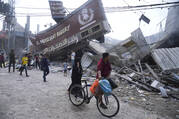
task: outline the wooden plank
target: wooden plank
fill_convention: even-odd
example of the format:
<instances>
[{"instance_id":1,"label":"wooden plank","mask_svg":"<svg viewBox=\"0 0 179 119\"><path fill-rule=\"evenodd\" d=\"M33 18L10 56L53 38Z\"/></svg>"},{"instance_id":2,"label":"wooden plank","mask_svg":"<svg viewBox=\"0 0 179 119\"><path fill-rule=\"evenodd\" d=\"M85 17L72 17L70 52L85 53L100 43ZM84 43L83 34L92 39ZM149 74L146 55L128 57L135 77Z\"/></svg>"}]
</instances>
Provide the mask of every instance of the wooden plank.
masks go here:
<instances>
[{"instance_id":1,"label":"wooden plank","mask_svg":"<svg viewBox=\"0 0 179 119\"><path fill-rule=\"evenodd\" d=\"M137 86L142 88L148 91L152 91L152 89L151 89L146 86L141 84L134 81L133 80L132 78L131 78L126 75L116 75L119 77L126 80L131 83L136 85Z\"/></svg>"},{"instance_id":2,"label":"wooden plank","mask_svg":"<svg viewBox=\"0 0 179 119\"><path fill-rule=\"evenodd\" d=\"M154 77L155 78L158 80L159 80L159 78L152 68L146 63L145 64L145 65L147 68L151 73Z\"/></svg>"}]
</instances>

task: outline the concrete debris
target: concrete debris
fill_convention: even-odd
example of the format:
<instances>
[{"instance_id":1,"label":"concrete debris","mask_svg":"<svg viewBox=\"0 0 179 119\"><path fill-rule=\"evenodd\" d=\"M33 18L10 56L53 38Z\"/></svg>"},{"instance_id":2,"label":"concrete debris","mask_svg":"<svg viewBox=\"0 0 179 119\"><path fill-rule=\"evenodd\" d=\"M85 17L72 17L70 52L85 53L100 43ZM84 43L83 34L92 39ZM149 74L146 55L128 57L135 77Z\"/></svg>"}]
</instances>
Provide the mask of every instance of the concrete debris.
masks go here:
<instances>
[{"instance_id":1,"label":"concrete debris","mask_svg":"<svg viewBox=\"0 0 179 119\"><path fill-rule=\"evenodd\" d=\"M168 97L166 90L167 89L162 88L164 87L159 87L159 88L161 92L162 97L166 98L167 97Z\"/></svg>"},{"instance_id":2,"label":"concrete debris","mask_svg":"<svg viewBox=\"0 0 179 119\"><path fill-rule=\"evenodd\" d=\"M116 54L118 57L118 62L120 62L120 65L126 66L131 65L140 59L144 58L144 57L150 53L150 48L145 39L141 30L140 29L139 27L138 29L137 29L131 33L131 37L130 37L123 41L119 43L110 49L106 51L114 54Z\"/></svg>"},{"instance_id":3,"label":"concrete debris","mask_svg":"<svg viewBox=\"0 0 179 119\"><path fill-rule=\"evenodd\" d=\"M154 80L151 85L153 87L159 89L159 88L165 86L159 82L160 81Z\"/></svg>"},{"instance_id":4,"label":"concrete debris","mask_svg":"<svg viewBox=\"0 0 179 119\"><path fill-rule=\"evenodd\" d=\"M146 63L139 63L134 65L139 68L138 72L137 70L136 72L135 67L126 67L119 68L113 65L114 69L111 73L111 78L114 79L115 83L119 85L121 85L121 81L124 82L128 83L130 85L125 87L128 90L136 90L139 94L140 97L144 97L148 95L144 90L151 92L153 92L157 95L160 91L163 98L164 97L172 97L178 99L178 96L177 96L173 94L178 94L179 90L178 87L176 87L171 84L166 83L163 79L168 77L160 74L165 73L161 70L160 72L159 69L154 68L148 64ZM93 81L94 80L96 75L96 65L93 64L86 69L83 76L86 77L94 77ZM124 89L118 89L117 92L120 92ZM177 74L173 75L171 76L175 76L177 79Z\"/></svg>"},{"instance_id":5,"label":"concrete debris","mask_svg":"<svg viewBox=\"0 0 179 119\"><path fill-rule=\"evenodd\" d=\"M63 72L64 69L61 67L50 67L51 74L52 73Z\"/></svg>"}]
</instances>

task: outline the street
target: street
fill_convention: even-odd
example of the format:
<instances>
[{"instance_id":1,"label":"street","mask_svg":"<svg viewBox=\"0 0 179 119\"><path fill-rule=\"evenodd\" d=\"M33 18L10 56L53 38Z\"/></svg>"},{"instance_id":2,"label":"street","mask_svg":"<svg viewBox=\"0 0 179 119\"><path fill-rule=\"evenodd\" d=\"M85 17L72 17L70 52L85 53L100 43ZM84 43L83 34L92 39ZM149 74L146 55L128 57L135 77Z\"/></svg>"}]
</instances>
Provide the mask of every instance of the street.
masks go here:
<instances>
[{"instance_id":1,"label":"street","mask_svg":"<svg viewBox=\"0 0 179 119\"><path fill-rule=\"evenodd\" d=\"M68 95L67 89L70 83L70 75L68 78L63 76L63 73L57 72L59 73L50 73L47 77L47 83L44 83L42 79L42 72L38 70L34 69L32 70L28 70L30 77L25 77L25 73L21 77L18 72L12 73L8 73L6 69L0 69L0 119L106 119L98 112L94 98L91 103L87 105L87 104L82 105L81 107L77 107L73 106L69 100ZM157 113L148 111L136 106L130 105L121 101L121 107L118 115L112 119L172 119L168 117L160 117Z\"/></svg>"}]
</instances>

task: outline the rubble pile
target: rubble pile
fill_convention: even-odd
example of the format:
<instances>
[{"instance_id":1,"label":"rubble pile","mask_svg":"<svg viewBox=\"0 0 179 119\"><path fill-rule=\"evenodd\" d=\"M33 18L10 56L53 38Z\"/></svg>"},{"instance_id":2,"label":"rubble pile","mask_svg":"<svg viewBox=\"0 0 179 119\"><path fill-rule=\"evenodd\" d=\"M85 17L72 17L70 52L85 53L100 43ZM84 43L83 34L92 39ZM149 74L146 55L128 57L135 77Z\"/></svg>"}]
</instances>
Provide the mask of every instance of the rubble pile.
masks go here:
<instances>
[{"instance_id":1,"label":"rubble pile","mask_svg":"<svg viewBox=\"0 0 179 119\"><path fill-rule=\"evenodd\" d=\"M137 106L140 106L147 110L166 116L167 115L176 118L179 105L179 62L178 64L179 59L178 55L179 47L171 48L163 48L151 47L147 46L145 39L140 29L135 30L129 38L113 47L109 49L100 48L97 44L93 49L97 55L94 54L89 57L93 60L91 65L85 70L84 76L95 80L97 62L100 58L103 51L110 53L110 60L112 67L111 78L120 86L113 91L120 97L122 101L133 104ZM159 46L161 44L157 42L155 46ZM102 51L99 50L102 49ZM147 50L142 50L145 49Z\"/></svg>"},{"instance_id":2,"label":"rubble pile","mask_svg":"<svg viewBox=\"0 0 179 119\"><path fill-rule=\"evenodd\" d=\"M157 66L153 66L146 63L140 63L140 61L138 61L138 63L129 67L125 66L121 68L113 65L112 68L111 77L116 83L119 87L118 88L114 90L114 92L120 99L122 101L126 103L132 104L136 106L139 106L145 109L154 113L158 113L165 116L167 115L173 117L177 114L176 110L178 110L179 104L179 86L177 82L178 82L179 72L164 71L162 70ZM91 84L95 79L96 71L96 64L90 66L86 71L85 69L84 77L86 77Z\"/></svg>"}]
</instances>

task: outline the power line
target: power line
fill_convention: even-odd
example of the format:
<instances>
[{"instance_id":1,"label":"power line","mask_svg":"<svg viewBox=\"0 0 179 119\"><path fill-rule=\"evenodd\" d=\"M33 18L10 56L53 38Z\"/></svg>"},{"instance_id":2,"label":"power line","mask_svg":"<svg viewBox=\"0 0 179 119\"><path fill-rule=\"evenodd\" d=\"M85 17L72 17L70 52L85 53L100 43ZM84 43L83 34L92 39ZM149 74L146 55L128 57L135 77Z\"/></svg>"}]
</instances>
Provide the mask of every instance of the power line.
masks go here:
<instances>
[{"instance_id":1,"label":"power line","mask_svg":"<svg viewBox=\"0 0 179 119\"><path fill-rule=\"evenodd\" d=\"M178 7L179 5L179 4L177 5L167 6L159 7L161 6L157 7L149 8L144 8L130 9L122 9L115 7L117 8L110 9L105 11L106 13L119 12L126 12L137 11L141 11L153 9L160 9L174 7Z\"/></svg>"},{"instance_id":2,"label":"power line","mask_svg":"<svg viewBox=\"0 0 179 119\"><path fill-rule=\"evenodd\" d=\"M105 9L112 8L128 9L142 8L147 7L163 6L168 5L172 5L179 4L179 2L169 2L154 4L140 5L134 6L130 6L126 1L125 3L129 6L117 7L104 7ZM17 7L15 8L29 9L46 9L50 10L50 8L39 8L25 7ZM68 8L66 9L74 10L77 8ZM124 1L126 0L122 0Z\"/></svg>"},{"instance_id":3,"label":"power line","mask_svg":"<svg viewBox=\"0 0 179 119\"><path fill-rule=\"evenodd\" d=\"M149 8L144 8L130 9L120 9L117 7L110 8L112 7L109 7L108 10L107 8L105 12L107 13L118 12L124 12L139 11L145 10L156 9L160 9L174 7L178 7L179 5L179 4L177 5L166 6L160 7L161 6L157 7ZM15 14L23 15L38 16L51 16L51 14L47 13L17 13Z\"/></svg>"},{"instance_id":4,"label":"power line","mask_svg":"<svg viewBox=\"0 0 179 119\"><path fill-rule=\"evenodd\" d=\"M168 3L154 4L146 5L132 6L116 7L105 7L105 11L106 13L117 12L124 12L139 11L145 10L156 9L160 9L173 7L177 7L179 6L179 2L172 2ZM32 17L40 17L45 16L43 17L51 16L51 14L47 13L15 13L21 15L22 16L16 16L19 17L27 17L22 15L28 15ZM22 7L20 8L35 9L46 9L46 8L32 8L26 7ZM73 8L68 8L71 10L73 10ZM47 10L48 9L50 8L47 8Z\"/></svg>"}]
</instances>

